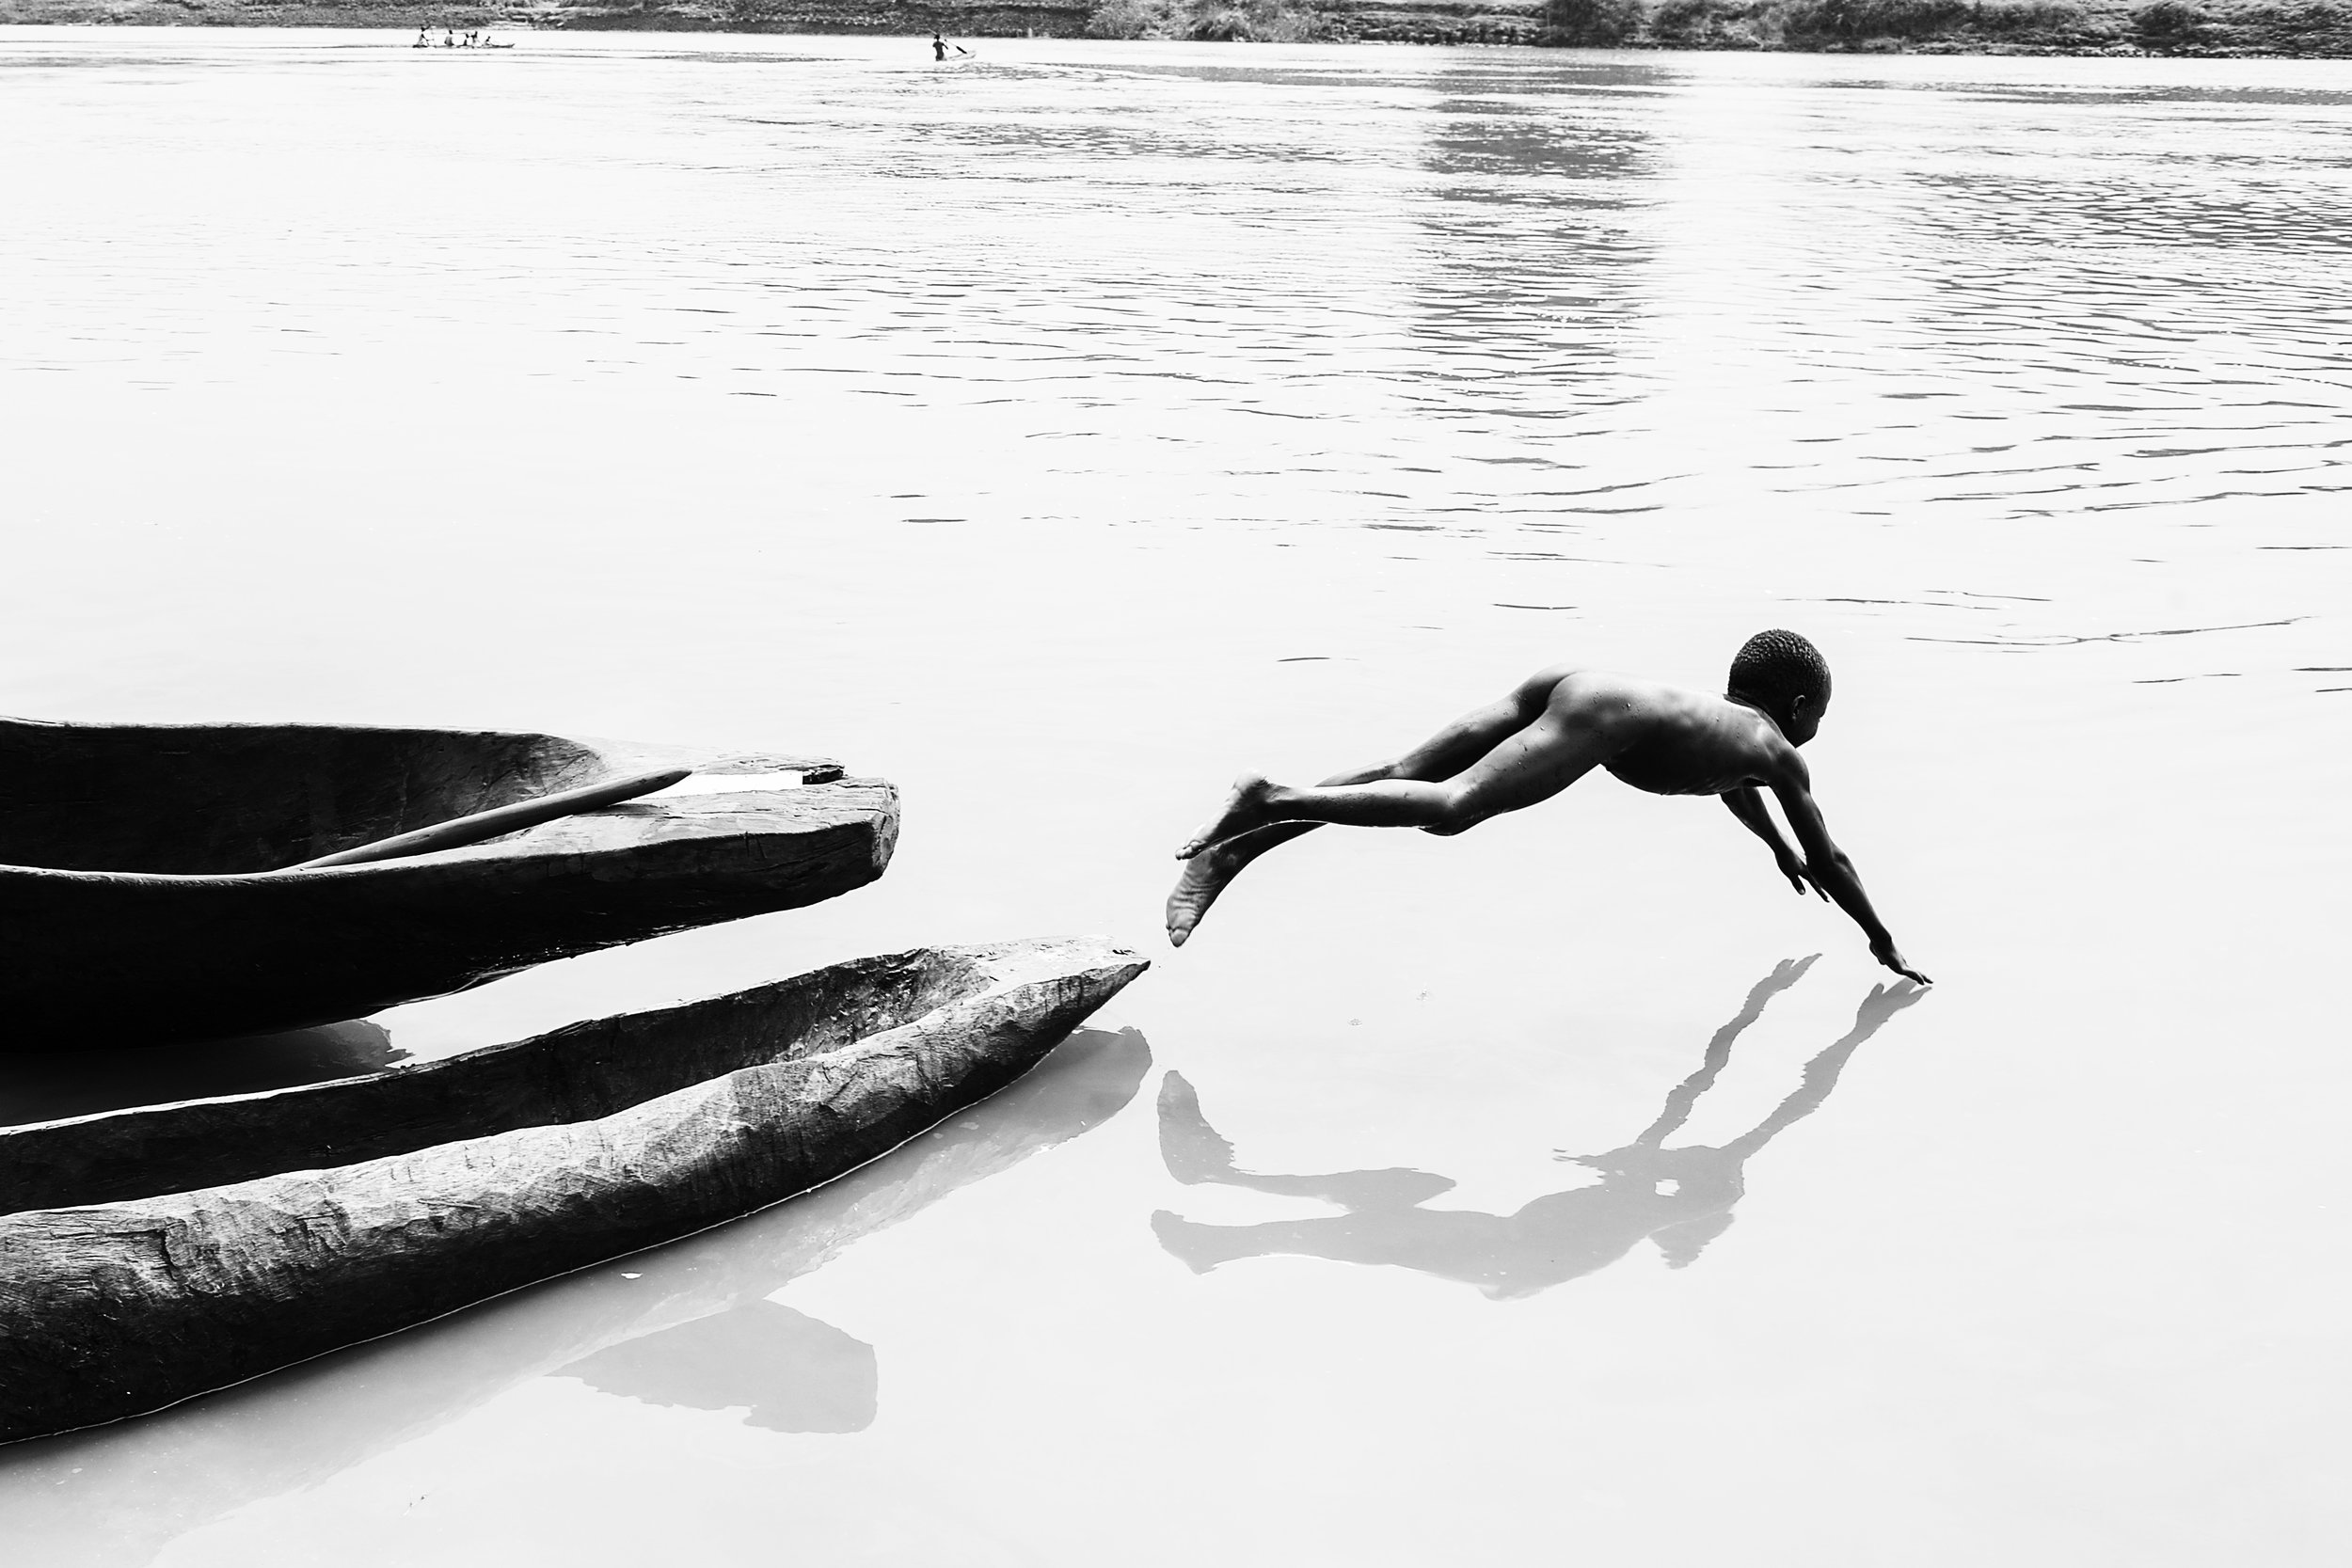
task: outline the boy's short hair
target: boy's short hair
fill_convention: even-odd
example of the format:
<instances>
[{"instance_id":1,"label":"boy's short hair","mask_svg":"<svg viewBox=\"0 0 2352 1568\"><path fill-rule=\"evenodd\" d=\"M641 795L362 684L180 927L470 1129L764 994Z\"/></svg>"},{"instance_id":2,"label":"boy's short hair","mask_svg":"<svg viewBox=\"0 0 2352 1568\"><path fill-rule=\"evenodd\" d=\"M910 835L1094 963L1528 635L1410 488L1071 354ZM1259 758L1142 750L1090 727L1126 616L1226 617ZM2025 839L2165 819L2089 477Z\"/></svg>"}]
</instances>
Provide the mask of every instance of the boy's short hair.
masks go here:
<instances>
[{"instance_id":1,"label":"boy's short hair","mask_svg":"<svg viewBox=\"0 0 2352 1568\"><path fill-rule=\"evenodd\" d=\"M1831 675L1823 657L1809 640L1792 631L1776 628L1756 633L1744 642L1731 664L1727 686L1729 695L1750 699L1776 719L1785 719L1799 697L1811 697L1816 709L1827 702L1831 692Z\"/></svg>"}]
</instances>

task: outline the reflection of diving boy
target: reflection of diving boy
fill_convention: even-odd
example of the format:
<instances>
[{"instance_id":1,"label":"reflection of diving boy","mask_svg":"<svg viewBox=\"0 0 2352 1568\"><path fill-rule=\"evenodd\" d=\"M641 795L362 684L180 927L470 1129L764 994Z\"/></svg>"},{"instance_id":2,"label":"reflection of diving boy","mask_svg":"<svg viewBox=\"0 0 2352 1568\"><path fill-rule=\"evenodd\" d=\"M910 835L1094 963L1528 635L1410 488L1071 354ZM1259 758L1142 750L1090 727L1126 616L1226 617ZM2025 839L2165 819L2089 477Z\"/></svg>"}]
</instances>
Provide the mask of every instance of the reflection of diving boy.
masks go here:
<instances>
[{"instance_id":1,"label":"reflection of diving boy","mask_svg":"<svg viewBox=\"0 0 2352 1568\"><path fill-rule=\"evenodd\" d=\"M1920 984L1927 977L1907 965L1867 898L1851 862L1831 839L1811 792L1809 771L1796 750L1815 736L1829 703L1831 676L1817 648L1796 633L1771 629L1749 639L1733 661L1724 697L1713 697L1619 675L1559 666L1537 672L1502 701L1471 713L1399 760L1335 776L1317 786L1294 789L1251 773L1238 779L1217 816L1177 851L1189 863L1167 903L1166 922L1171 943L1183 945L1216 896L1257 856L1324 823L1406 828L1448 836L1552 797L1598 765L1637 789L1662 795L1716 795L1773 853L1780 869L1801 895L1809 885L1857 922L1880 963ZM1789 848L1762 805L1759 787L1772 789L1796 836L1804 858Z\"/></svg>"},{"instance_id":2,"label":"reflection of diving boy","mask_svg":"<svg viewBox=\"0 0 2352 1568\"><path fill-rule=\"evenodd\" d=\"M1894 1015L1927 994L1918 989L1880 987L1862 1003L1851 1031L1806 1064L1802 1084L1756 1129L1721 1146L1664 1147L1728 1062L1732 1045L1773 994L1797 981L1811 962L1783 963L1752 991L1742 1011L1711 1040L1701 1068L1674 1091L1658 1118L1629 1145L1598 1155L1557 1157L1596 1170L1602 1180L1534 1198L1509 1215L1422 1207L1454 1183L1443 1177L1407 1168L1307 1176L1263 1176L1237 1169L1231 1146L1204 1120L1191 1085L1172 1071L1163 1082L1159 1109L1163 1155L1170 1174L1185 1183L1214 1182L1338 1204L1345 1213L1240 1226L1203 1225L1162 1210L1151 1222L1163 1246L1199 1273L1244 1257L1303 1256L1360 1264L1396 1266L1473 1285L1495 1300L1527 1296L1613 1264L1645 1239L1658 1245L1671 1267L1684 1267L1730 1225L1744 1191L1744 1164L1773 1137L1823 1104L1853 1052Z\"/></svg>"}]
</instances>

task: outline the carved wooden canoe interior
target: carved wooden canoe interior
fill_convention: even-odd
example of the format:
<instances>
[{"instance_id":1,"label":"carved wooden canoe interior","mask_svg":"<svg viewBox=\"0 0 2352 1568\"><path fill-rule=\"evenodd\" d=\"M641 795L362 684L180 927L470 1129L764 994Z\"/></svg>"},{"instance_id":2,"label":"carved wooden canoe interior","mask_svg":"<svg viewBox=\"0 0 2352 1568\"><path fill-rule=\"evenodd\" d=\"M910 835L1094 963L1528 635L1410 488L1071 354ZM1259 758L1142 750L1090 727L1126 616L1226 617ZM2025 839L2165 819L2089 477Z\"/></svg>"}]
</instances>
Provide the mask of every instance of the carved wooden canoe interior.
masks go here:
<instances>
[{"instance_id":1,"label":"carved wooden canoe interior","mask_svg":"<svg viewBox=\"0 0 2352 1568\"><path fill-rule=\"evenodd\" d=\"M52 1196L74 1180L118 1183L122 1139L139 1125L157 1137L157 1158L183 1179L251 1164L233 1146L309 1121L361 1127L389 1107L482 1092L483 1105L416 1113L389 1141L405 1151L151 1196L20 1212L0 1222L0 1440L33 1436L138 1414L754 1211L849 1170L1017 1078L1147 965L1097 939L936 950L866 960L715 1001L585 1025L459 1058L354 1080L16 1130L26 1149L45 1140ZM436 1142L470 1114L491 1132ZM78 1134L95 1153L78 1165L64 1150ZM673 1088L680 1073L714 1073Z\"/></svg>"},{"instance_id":2,"label":"carved wooden canoe interior","mask_svg":"<svg viewBox=\"0 0 2352 1568\"><path fill-rule=\"evenodd\" d=\"M675 1007L589 1021L531 1037L341 1079L0 1129L0 1215L27 1209L69 1207L229 1184L289 1170L348 1164L532 1126L591 1120L743 1068L806 1056L897 1027L987 988L1006 962L1033 962L1064 949L1032 942L995 946L930 948L857 959L732 994Z\"/></svg>"},{"instance_id":3,"label":"carved wooden canoe interior","mask_svg":"<svg viewBox=\"0 0 2352 1568\"><path fill-rule=\"evenodd\" d=\"M848 779L827 759L714 752L521 734L299 725L81 725L0 721L0 1050L58 1050L256 1033L340 1020L465 987L553 958L833 897L879 878L896 842L898 805L886 782ZM668 763L746 779L743 792L646 798L460 848L363 864L292 872L284 867L433 824Z\"/></svg>"}]
</instances>

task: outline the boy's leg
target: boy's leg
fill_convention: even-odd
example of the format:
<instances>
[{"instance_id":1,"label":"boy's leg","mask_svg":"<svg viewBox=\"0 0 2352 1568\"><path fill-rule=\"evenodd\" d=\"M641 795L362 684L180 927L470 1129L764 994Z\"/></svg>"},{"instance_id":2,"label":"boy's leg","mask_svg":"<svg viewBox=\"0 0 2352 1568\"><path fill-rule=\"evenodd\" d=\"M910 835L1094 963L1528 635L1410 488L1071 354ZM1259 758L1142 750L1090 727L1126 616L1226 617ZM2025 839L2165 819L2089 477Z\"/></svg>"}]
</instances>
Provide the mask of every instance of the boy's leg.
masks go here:
<instances>
[{"instance_id":1,"label":"boy's leg","mask_svg":"<svg viewBox=\"0 0 2352 1568\"><path fill-rule=\"evenodd\" d=\"M1460 775L1514 735L1538 721L1544 715L1555 688L1571 671L1565 667L1549 667L1527 678L1503 698L1464 715L1385 768L1322 781L1326 787L1396 779L1438 782Z\"/></svg>"},{"instance_id":2,"label":"boy's leg","mask_svg":"<svg viewBox=\"0 0 2352 1568\"><path fill-rule=\"evenodd\" d=\"M1336 775L1322 782L1326 788L1402 779L1438 782L1464 772L1515 734L1542 716L1551 689L1568 672L1563 667L1538 672L1504 698L1461 717L1395 761ZM1186 846L1187 866L1167 904L1166 924L1172 944L1181 946L1224 888L1259 856L1322 825L1315 820L1278 822L1204 844L1198 840Z\"/></svg>"},{"instance_id":3,"label":"boy's leg","mask_svg":"<svg viewBox=\"0 0 2352 1568\"><path fill-rule=\"evenodd\" d=\"M1324 788L1400 779L1438 782L1462 772L1523 724L1516 714L1495 718L1501 704L1460 721L1401 759L1335 775L1321 781ZM1197 862L1219 851L1233 874L1267 850L1323 825L1313 821L1288 821L1262 827L1213 842L1206 850L1191 857ZM1491 724L1484 730L1471 727L1474 721L1488 719Z\"/></svg>"},{"instance_id":4,"label":"boy's leg","mask_svg":"<svg viewBox=\"0 0 2352 1568\"><path fill-rule=\"evenodd\" d=\"M1328 788L1396 780L1440 782L1462 774L1514 736L1542 719L1557 683L1572 672L1565 667L1550 667L1529 677L1505 697L1464 715L1398 759L1327 779L1319 787ZM1190 860L1211 845L1234 840L1232 833L1219 833L1214 822L1178 850L1177 858ZM1283 823L1287 831L1260 842L1261 847L1241 857L1241 863L1319 823Z\"/></svg>"},{"instance_id":5,"label":"boy's leg","mask_svg":"<svg viewBox=\"0 0 2352 1568\"><path fill-rule=\"evenodd\" d=\"M1237 782L1216 824L1189 848L1196 851L1213 838L1230 837L1271 825L1305 822L1389 827L1416 827L1441 833L1459 832L1491 816L1534 804L1554 795L1613 754L1619 744L1606 727L1557 702L1531 724L1508 736L1464 772L1439 783L1396 778L1332 786L1290 789L1252 774Z\"/></svg>"}]
</instances>

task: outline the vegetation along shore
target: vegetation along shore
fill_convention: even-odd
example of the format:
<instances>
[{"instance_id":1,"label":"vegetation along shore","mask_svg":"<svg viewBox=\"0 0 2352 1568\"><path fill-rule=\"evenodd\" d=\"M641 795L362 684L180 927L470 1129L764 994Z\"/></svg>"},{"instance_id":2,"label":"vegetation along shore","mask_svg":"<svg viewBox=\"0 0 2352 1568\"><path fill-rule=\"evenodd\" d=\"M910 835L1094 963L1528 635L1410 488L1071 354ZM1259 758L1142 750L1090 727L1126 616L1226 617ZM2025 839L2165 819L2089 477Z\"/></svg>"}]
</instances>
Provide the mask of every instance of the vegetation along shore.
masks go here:
<instances>
[{"instance_id":1,"label":"vegetation along shore","mask_svg":"<svg viewBox=\"0 0 2352 1568\"><path fill-rule=\"evenodd\" d=\"M934 30L961 38L1039 36L1245 41L1476 43L1635 48L1883 53L2150 54L2199 56L2352 57L2352 0L1027 0L1024 3L906 3L902 0L522 0L519 4L437 5L363 0L0 0L0 23L476 28L484 27L926 35Z\"/></svg>"}]
</instances>

